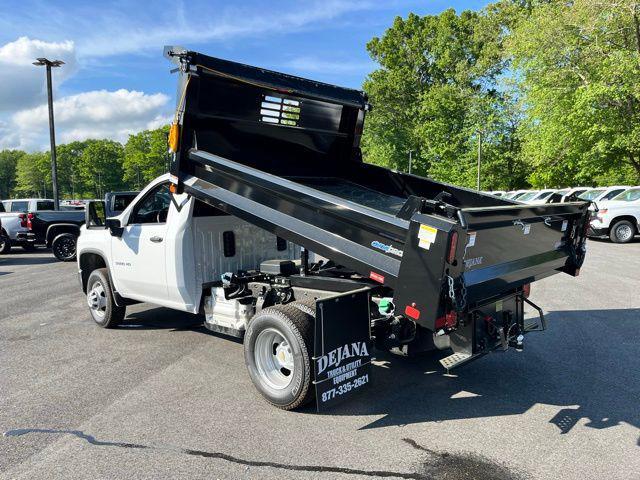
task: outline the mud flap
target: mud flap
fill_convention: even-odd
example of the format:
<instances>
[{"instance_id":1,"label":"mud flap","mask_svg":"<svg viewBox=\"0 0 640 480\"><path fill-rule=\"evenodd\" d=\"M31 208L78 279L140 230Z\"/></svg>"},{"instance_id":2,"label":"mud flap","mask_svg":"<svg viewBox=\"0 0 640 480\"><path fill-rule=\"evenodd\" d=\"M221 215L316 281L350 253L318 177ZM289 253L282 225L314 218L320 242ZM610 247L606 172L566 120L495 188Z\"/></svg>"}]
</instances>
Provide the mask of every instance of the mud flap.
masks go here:
<instances>
[{"instance_id":1,"label":"mud flap","mask_svg":"<svg viewBox=\"0 0 640 480\"><path fill-rule=\"evenodd\" d=\"M314 348L314 367L317 411L323 411L351 397L358 392L363 391L370 381L371 351L372 347L370 329L370 288L365 288L316 301L315 343Z\"/></svg>"}]
</instances>

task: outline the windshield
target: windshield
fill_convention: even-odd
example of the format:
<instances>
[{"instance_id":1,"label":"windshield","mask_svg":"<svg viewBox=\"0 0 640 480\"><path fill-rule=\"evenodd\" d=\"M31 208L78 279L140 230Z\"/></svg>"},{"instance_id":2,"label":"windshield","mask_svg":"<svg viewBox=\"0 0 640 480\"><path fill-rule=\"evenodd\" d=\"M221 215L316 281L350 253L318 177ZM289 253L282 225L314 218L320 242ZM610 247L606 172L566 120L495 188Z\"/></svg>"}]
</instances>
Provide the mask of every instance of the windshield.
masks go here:
<instances>
[{"instance_id":1,"label":"windshield","mask_svg":"<svg viewBox=\"0 0 640 480\"><path fill-rule=\"evenodd\" d=\"M535 197L538 193L537 191L533 191L535 192L530 192L526 193L518 198L519 201L525 201L530 200Z\"/></svg>"},{"instance_id":2,"label":"windshield","mask_svg":"<svg viewBox=\"0 0 640 480\"><path fill-rule=\"evenodd\" d=\"M628 190L613 198L613 200L620 201L625 201L630 202L640 200L640 188L634 188Z\"/></svg>"},{"instance_id":3,"label":"windshield","mask_svg":"<svg viewBox=\"0 0 640 480\"><path fill-rule=\"evenodd\" d=\"M515 200L518 199L524 195L528 193L526 192L517 192L519 193L515 193L512 197L511 195L511 199Z\"/></svg>"},{"instance_id":4,"label":"windshield","mask_svg":"<svg viewBox=\"0 0 640 480\"><path fill-rule=\"evenodd\" d=\"M540 193L536 198L535 196L535 200L540 200L548 198L554 191L547 191Z\"/></svg>"},{"instance_id":5,"label":"windshield","mask_svg":"<svg viewBox=\"0 0 640 480\"><path fill-rule=\"evenodd\" d=\"M606 189L593 189L587 191L583 193L578 196L580 199L587 200L592 200L594 199L602 193Z\"/></svg>"}]
</instances>

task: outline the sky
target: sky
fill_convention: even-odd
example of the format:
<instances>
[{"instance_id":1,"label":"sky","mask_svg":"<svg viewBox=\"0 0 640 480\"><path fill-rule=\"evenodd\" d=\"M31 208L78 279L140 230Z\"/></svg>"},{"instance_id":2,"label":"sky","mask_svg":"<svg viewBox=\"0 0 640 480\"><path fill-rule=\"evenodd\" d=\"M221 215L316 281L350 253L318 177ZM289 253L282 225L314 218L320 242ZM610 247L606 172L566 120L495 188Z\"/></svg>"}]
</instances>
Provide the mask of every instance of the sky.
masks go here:
<instances>
[{"instance_id":1,"label":"sky","mask_svg":"<svg viewBox=\"0 0 640 480\"><path fill-rule=\"evenodd\" d=\"M396 16L436 14L448 8L458 11L483 8L486 0L300 0L242 1L232 2L215 0L127 1L108 1L0 0L0 149L15 148L31 151L48 149L48 119L44 68L31 65L37 56L63 60L66 64L53 71L56 138L58 143L95 138L109 138L124 142L129 134L169 123L175 103L176 76L170 74L170 64L162 57L163 45L178 45L210 55L353 88L360 88L368 73L377 68L366 52L366 44L372 37L382 35Z\"/></svg>"}]
</instances>

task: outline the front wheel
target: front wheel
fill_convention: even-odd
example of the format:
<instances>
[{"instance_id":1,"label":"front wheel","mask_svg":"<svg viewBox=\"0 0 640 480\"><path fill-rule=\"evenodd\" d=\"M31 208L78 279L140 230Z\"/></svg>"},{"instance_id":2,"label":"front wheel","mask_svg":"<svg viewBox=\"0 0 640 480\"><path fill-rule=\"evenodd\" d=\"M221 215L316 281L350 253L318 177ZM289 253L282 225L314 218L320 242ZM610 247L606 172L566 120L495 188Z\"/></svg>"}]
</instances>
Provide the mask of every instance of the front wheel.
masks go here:
<instances>
[{"instance_id":1,"label":"front wheel","mask_svg":"<svg viewBox=\"0 0 640 480\"><path fill-rule=\"evenodd\" d=\"M126 307L121 307L116 305L112 289L106 267L92 271L88 279L87 286L87 303L89 307L92 318L100 327L107 328L112 328L118 325L124 318L126 311Z\"/></svg>"},{"instance_id":2,"label":"front wheel","mask_svg":"<svg viewBox=\"0 0 640 480\"><path fill-rule=\"evenodd\" d=\"M0 234L0 254L6 254L10 253L11 249L11 242L8 236L6 236L1 233Z\"/></svg>"},{"instance_id":3,"label":"front wheel","mask_svg":"<svg viewBox=\"0 0 640 480\"><path fill-rule=\"evenodd\" d=\"M632 241L636 232L634 225L630 221L626 220L622 220L617 222L611 227L610 232L610 239L615 243L628 243Z\"/></svg>"},{"instance_id":4,"label":"front wheel","mask_svg":"<svg viewBox=\"0 0 640 480\"><path fill-rule=\"evenodd\" d=\"M70 233L63 233L55 237L51 245L52 251L55 257L59 260L65 262L74 261L76 258L76 254L77 236Z\"/></svg>"},{"instance_id":5,"label":"front wheel","mask_svg":"<svg viewBox=\"0 0 640 480\"><path fill-rule=\"evenodd\" d=\"M262 310L253 317L249 323L244 341L245 362L254 385L270 404L285 410L292 410L309 402L315 397L312 383L313 373L312 353L313 349L313 332L314 324L313 317L291 305L276 305Z\"/></svg>"}]
</instances>

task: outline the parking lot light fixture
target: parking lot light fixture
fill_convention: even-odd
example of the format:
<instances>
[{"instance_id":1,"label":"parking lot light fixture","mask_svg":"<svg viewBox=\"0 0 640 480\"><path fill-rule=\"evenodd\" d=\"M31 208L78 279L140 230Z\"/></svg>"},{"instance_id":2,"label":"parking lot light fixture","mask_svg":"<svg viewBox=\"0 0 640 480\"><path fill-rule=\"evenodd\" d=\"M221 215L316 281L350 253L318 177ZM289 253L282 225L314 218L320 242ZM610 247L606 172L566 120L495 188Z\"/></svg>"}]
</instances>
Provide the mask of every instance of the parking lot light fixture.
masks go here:
<instances>
[{"instance_id":1,"label":"parking lot light fixture","mask_svg":"<svg viewBox=\"0 0 640 480\"><path fill-rule=\"evenodd\" d=\"M65 63L60 60L51 60L42 57L35 60L37 61L32 63L37 66L45 66L46 68L47 90L48 102L51 155L52 182L53 186L54 209L59 211L59 193L57 181L57 167L55 141L54 115L53 111L52 82L51 68L60 67Z\"/></svg>"}]
</instances>

